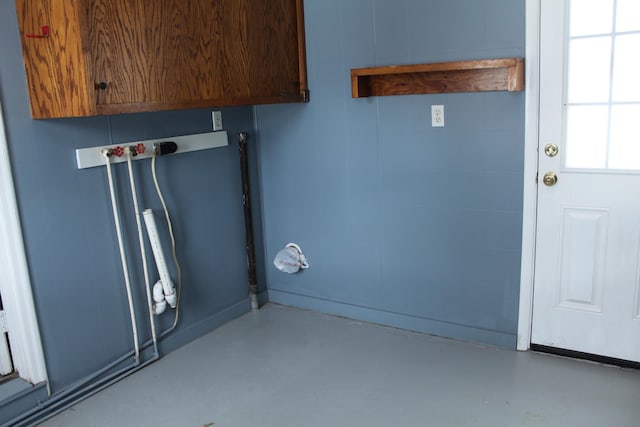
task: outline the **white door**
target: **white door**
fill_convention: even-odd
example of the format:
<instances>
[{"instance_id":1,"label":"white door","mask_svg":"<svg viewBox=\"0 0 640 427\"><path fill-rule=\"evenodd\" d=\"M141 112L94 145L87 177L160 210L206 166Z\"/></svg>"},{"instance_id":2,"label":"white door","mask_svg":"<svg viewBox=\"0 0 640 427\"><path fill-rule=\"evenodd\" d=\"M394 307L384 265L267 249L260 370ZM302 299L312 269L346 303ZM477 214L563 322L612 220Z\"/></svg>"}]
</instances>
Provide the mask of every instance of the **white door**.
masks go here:
<instances>
[{"instance_id":1,"label":"white door","mask_svg":"<svg viewBox=\"0 0 640 427\"><path fill-rule=\"evenodd\" d=\"M4 376L11 374L13 371L13 365L10 352L6 326L5 315L3 309L2 302L0 298L0 379Z\"/></svg>"},{"instance_id":2,"label":"white door","mask_svg":"<svg viewBox=\"0 0 640 427\"><path fill-rule=\"evenodd\" d=\"M532 343L547 346L640 362L640 0L541 0L539 172L534 300L532 326ZM557 184L550 175L547 184L542 183L547 172L555 173Z\"/></svg>"}]
</instances>

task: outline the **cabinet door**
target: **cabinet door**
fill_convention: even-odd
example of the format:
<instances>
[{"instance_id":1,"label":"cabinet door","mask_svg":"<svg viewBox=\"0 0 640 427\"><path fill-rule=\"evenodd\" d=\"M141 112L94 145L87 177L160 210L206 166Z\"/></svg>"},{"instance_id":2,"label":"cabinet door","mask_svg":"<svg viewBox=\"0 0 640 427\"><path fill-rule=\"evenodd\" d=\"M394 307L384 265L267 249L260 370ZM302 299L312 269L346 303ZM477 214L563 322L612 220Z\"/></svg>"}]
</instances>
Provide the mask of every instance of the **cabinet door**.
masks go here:
<instances>
[{"instance_id":1,"label":"cabinet door","mask_svg":"<svg viewBox=\"0 0 640 427\"><path fill-rule=\"evenodd\" d=\"M82 42L86 35L82 28L80 17L83 11L84 0L72 0L60 2L53 0L16 0L16 5L27 83L31 104L32 118L46 118L95 115L95 89L86 63L85 50ZM47 26L49 31L47 35L42 34L42 26Z\"/></svg>"},{"instance_id":2,"label":"cabinet door","mask_svg":"<svg viewBox=\"0 0 640 427\"><path fill-rule=\"evenodd\" d=\"M88 14L91 52L93 59L93 72L96 83L104 83L97 96L97 109L99 113L105 113L260 103L300 101L307 84L304 69L304 53L301 18L301 0L159 0L150 3L137 0L94 0Z\"/></svg>"},{"instance_id":3,"label":"cabinet door","mask_svg":"<svg viewBox=\"0 0 640 427\"><path fill-rule=\"evenodd\" d=\"M221 98L225 95L222 74L215 71L224 68L223 54L223 35L220 30L223 13L221 1L201 0L196 1L164 0L150 2L135 0L94 0L89 12L90 42L94 68L93 72L96 83L106 83L98 94L98 109L107 106L117 109L119 104L173 103L177 105L199 99Z\"/></svg>"},{"instance_id":4,"label":"cabinet door","mask_svg":"<svg viewBox=\"0 0 640 427\"><path fill-rule=\"evenodd\" d=\"M244 0L247 10L246 31L248 35L248 52L247 56L249 89L251 98L264 99L268 103L270 98L275 102L300 101L306 94L307 89L303 9L302 0L262 0L258 1Z\"/></svg>"}]
</instances>

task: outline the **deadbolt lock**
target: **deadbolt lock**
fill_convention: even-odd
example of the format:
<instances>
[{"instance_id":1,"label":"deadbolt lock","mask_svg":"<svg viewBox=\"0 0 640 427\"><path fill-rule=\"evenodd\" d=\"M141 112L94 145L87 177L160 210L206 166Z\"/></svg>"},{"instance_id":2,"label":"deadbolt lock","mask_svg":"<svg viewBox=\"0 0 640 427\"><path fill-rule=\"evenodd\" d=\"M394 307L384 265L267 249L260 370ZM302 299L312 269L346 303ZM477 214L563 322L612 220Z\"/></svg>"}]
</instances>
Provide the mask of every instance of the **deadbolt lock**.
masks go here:
<instances>
[{"instance_id":1,"label":"deadbolt lock","mask_svg":"<svg viewBox=\"0 0 640 427\"><path fill-rule=\"evenodd\" d=\"M544 151L547 156L550 157L554 157L558 154L559 150L558 146L554 144L547 144L545 147Z\"/></svg>"},{"instance_id":2,"label":"deadbolt lock","mask_svg":"<svg viewBox=\"0 0 640 427\"><path fill-rule=\"evenodd\" d=\"M553 172L547 172L543 177L543 183L547 186L552 186L556 184L558 180L558 179L557 175Z\"/></svg>"}]
</instances>

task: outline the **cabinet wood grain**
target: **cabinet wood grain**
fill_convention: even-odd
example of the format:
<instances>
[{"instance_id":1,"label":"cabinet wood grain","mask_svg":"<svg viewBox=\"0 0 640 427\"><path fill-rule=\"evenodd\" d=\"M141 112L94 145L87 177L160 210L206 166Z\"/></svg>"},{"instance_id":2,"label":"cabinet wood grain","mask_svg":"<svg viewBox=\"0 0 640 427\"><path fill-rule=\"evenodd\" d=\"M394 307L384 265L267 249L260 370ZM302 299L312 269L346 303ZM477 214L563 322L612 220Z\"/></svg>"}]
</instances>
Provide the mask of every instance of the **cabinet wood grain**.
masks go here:
<instances>
[{"instance_id":1,"label":"cabinet wood grain","mask_svg":"<svg viewBox=\"0 0 640 427\"><path fill-rule=\"evenodd\" d=\"M307 90L302 0L158 0L151 2L140 0L75 0L60 2L52 0L16 0L33 118L80 116L174 109L305 101ZM50 25L51 37L44 39L27 38L26 33L35 31L42 25Z\"/></svg>"},{"instance_id":2,"label":"cabinet wood grain","mask_svg":"<svg viewBox=\"0 0 640 427\"><path fill-rule=\"evenodd\" d=\"M465 92L496 91L522 91L524 87L524 60L520 58L508 58L504 59L495 59L409 65L389 66L351 69L352 87L352 94L354 98L376 96Z\"/></svg>"},{"instance_id":3,"label":"cabinet wood grain","mask_svg":"<svg viewBox=\"0 0 640 427\"><path fill-rule=\"evenodd\" d=\"M37 3L32 1L17 1L17 10L23 41L23 54L27 76L28 89L30 94L32 114L33 118L68 116L83 116L95 114L95 104L92 100L94 92L85 64L85 50L83 44L78 42L83 39L79 16L81 12L78 1L69 1L41 0ZM49 25L52 33L48 38L26 38L26 34L40 32L42 25ZM55 27L50 27L55 23Z\"/></svg>"}]
</instances>

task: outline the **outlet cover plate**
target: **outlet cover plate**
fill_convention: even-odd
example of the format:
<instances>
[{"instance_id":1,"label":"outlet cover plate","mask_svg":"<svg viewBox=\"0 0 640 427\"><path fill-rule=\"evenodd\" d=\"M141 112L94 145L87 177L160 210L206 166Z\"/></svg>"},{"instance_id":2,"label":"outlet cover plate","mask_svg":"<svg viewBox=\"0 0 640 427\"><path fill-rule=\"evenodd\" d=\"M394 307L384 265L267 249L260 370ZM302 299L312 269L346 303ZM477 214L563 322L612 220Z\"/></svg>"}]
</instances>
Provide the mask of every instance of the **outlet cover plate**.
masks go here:
<instances>
[{"instance_id":1,"label":"outlet cover plate","mask_svg":"<svg viewBox=\"0 0 640 427\"><path fill-rule=\"evenodd\" d=\"M431 108L431 115L432 127L444 127L445 125L444 110L444 105L432 105Z\"/></svg>"},{"instance_id":2,"label":"outlet cover plate","mask_svg":"<svg viewBox=\"0 0 640 427\"><path fill-rule=\"evenodd\" d=\"M223 129L222 112L218 110L212 112L212 119L213 131L222 131Z\"/></svg>"}]
</instances>

